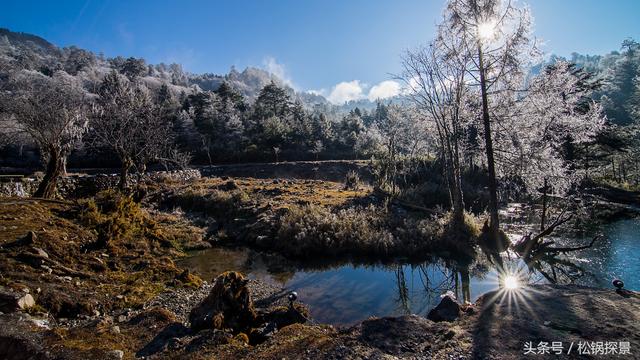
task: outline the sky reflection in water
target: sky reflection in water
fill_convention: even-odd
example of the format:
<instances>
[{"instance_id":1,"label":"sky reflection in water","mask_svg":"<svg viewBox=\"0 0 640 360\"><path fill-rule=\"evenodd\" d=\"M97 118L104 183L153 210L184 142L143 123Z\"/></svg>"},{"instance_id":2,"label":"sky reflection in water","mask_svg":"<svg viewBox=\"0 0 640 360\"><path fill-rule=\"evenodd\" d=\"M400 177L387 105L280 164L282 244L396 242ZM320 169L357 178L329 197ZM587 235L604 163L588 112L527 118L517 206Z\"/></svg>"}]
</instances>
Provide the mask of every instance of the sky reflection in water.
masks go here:
<instances>
[{"instance_id":1,"label":"sky reflection in water","mask_svg":"<svg viewBox=\"0 0 640 360\"><path fill-rule=\"evenodd\" d=\"M484 293L498 288L499 284L497 272L486 260L480 259L467 267L446 266L443 260L417 265L360 265L348 264L335 267L327 267L320 270L307 269L299 270L294 266L245 249L232 250L226 249L210 249L196 253L192 258L184 260L182 264L202 274L205 279L211 279L221 272L229 270L243 271L253 278L259 278L298 292L300 300L310 306L314 318L319 322L340 325L349 325L372 316L387 316L413 313L426 316L427 312L439 302L440 296L448 291L454 292L459 299L473 302ZM640 219L630 220L621 220L605 226L602 230L607 236L605 240L597 242L595 247L568 255L571 262L581 267L587 273L575 281L579 284L603 287L610 287L611 280L616 277L622 278L629 289L640 290ZM520 260L507 260L505 266L513 273L518 272L523 283L547 282L539 273L531 274ZM568 239L566 243L584 242L586 239ZM565 242L556 238L559 244Z\"/></svg>"}]
</instances>

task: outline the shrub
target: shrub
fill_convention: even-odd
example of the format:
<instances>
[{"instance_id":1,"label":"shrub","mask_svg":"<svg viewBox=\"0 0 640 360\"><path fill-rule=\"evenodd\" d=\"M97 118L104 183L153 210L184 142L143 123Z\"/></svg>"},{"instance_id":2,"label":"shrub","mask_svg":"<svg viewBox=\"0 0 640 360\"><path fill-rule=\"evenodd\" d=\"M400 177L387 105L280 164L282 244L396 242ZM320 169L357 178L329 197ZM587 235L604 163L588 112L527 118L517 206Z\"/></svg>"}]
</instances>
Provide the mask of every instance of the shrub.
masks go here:
<instances>
[{"instance_id":1,"label":"shrub","mask_svg":"<svg viewBox=\"0 0 640 360\"><path fill-rule=\"evenodd\" d=\"M353 170L352 170L347 173L347 174L345 178L345 189L350 190L357 190L360 188L361 182L360 178L357 172Z\"/></svg>"},{"instance_id":2,"label":"shrub","mask_svg":"<svg viewBox=\"0 0 640 360\"><path fill-rule=\"evenodd\" d=\"M389 254L394 249L395 239L394 235L387 229L385 216L386 210L373 206L342 209L333 212L325 207L314 205L307 205L292 208L281 219L275 247L289 256L304 257L311 254L316 255L320 253L330 255L352 254L357 255Z\"/></svg>"},{"instance_id":3,"label":"shrub","mask_svg":"<svg viewBox=\"0 0 640 360\"><path fill-rule=\"evenodd\" d=\"M80 216L81 221L87 225L94 228L98 236L98 244L101 248L113 241L121 241L127 239L132 239L144 235L146 226L146 218L139 205L129 196L114 190L107 190L98 193L94 198L89 200L82 204Z\"/></svg>"},{"instance_id":4,"label":"shrub","mask_svg":"<svg viewBox=\"0 0 640 360\"><path fill-rule=\"evenodd\" d=\"M250 199L247 193L241 189L237 188L229 191L215 189L211 190L190 190L174 196L170 199L171 204L164 204L182 208L184 211L201 212L206 216L223 217L228 217L238 213L249 203Z\"/></svg>"},{"instance_id":5,"label":"shrub","mask_svg":"<svg viewBox=\"0 0 640 360\"><path fill-rule=\"evenodd\" d=\"M441 206L448 206L450 202L448 190L442 184L430 181L426 181L419 184L411 185L402 191L401 198L402 199L411 203L429 208L433 208Z\"/></svg>"},{"instance_id":6,"label":"shrub","mask_svg":"<svg viewBox=\"0 0 640 360\"><path fill-rule=\"evenodd\" d=\"M471 255L476 241L481 232L478 224L480 220L465 212L463 223L459 224L454 223L452 213L450 212L439 220L439 230L434 240L439 248L462 255Z\"/></svg>"},{"instance_id":7,"label":"shrub","mask_svg":"<svg viewBox=\"0 0 640 360\"><path fill-rule=\"evenodd\" d=\"M179 226L158 223L148 215L132 197L115 190L106 190L98 193L94 198L81 202L79 218L83 224L93 229L97 235L96 248L107 248L112 252L117 253L121 249L137 249L146 250L157 249L158 246L180 250L182 243L193 239L194 232Z\"/></svg>"}]
</instances>

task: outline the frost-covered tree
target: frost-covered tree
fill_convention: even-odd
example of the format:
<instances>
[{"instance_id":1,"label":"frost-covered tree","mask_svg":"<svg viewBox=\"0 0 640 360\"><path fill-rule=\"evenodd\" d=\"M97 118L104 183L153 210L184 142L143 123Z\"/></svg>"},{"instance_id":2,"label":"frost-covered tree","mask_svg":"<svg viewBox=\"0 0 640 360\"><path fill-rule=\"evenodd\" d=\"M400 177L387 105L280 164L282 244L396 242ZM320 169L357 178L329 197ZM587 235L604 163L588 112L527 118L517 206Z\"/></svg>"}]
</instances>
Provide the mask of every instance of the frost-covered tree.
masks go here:
<instances>
[{"instance_id":1,"label":"frost-covered tree","mask_svg":"<svg viewBox=\"0 0 640 360\"><path fill-rule=\"evenodd\" d=\"M447 181L451 203L454 223L461 224L464 220L464 202L462 190L462 171L461 156L465 108L465 97L468 92L465 79L470 56L465 57L465 53L455 54L456 58L451 58L451 49L456 48L455 42L463 39L455 37L443 38L452 34L442 33L438 39L427 46L414 51L408 51L403 58L403 72L402 77L407 85L408 96L417 107L428 115L427 119L435 130L440 155L444 165L444 175Z\"/></svg>"},{"instance_id":2,"label":"frost-covered tree","mask_svg":"<svg viewBox=\"0 0 640 360\"><path fill-rule=\"evenodd\" d=\"M634 110L638 100L636 97L637 82L640 75L640 43L628 38L622 45L622 53L616 58L614 63L609 70L610 73L607 79L607 92L606 99L611 104L607 108L607 114L611 121L619 125L627 125L631 124L636 120L640 120L640 118Z\"/></svg>"},{"instance_id":3,"label":"frost-covered tree","mask_svg":"<svg viewBox=\"0 0 640 360\"><path fill-rule=\"evenodd\" d=\"M289 118L291 134L291 146L294 150L303 152L312 150L313 144L313 125L310 116L305 110L301 101L297 100L291 105L291 113Z\"/></svg>"},{"instance_id":4,"label":"frost-covered tree","mask_svg":"<svg viewBox=\"0 0 640 360\"><path fill-rule=\"evenodd\" d=\"M353 111L342 118L335 128L336 144L339 150L354 157L356 156L357 144L362 143L361 139L366 130L362 117Z\"/></svg>"},{"instance_id":5,"label":"frost-covered tree","mask_svg":"<svg viewBox=\"0 0 640 360\"><path fill-rule=\"evenodd\" d=\"M313 144L311 149L312 155L313 153L316 161L317 161L319 156L324 150L325 149L322 140L316 140Z\"/></svg>"},{"instance_id":6,"label":"frost-covered tree","mask_svg":"<svg viewBox=\"0 0 640 360\"><path fill-rule=\"evenodd\" d=\"M64 70L68 73L75 76L79 72L96 64L97 60L95 56L92 52L72 46L63 50L65 55L64 66Z\"/></svg>"},{"instance_id":7,"label":"frost-covered tree","mask_svg":"<svg viewBox=\"0 0 640 360\"><path fill-rule=\"evenodd\" d=\"M244 140L244 125L242 120L243 114L230 99L214 94L211 106L207 108L204 117L209 128L207 132L211 138L212 150L222 155L235 154L240 150Z\"/></svg>"},{"instance_id":8,"label":"frost-covered tree","mask_svg":"<svg viewBox=\"0 0 640 360\"><path fill-rule=\"evenodd\" d=\"M489 231L492 239L499 239L498 188L493 140L496 129L500 127L499 108L510 106L509 101L512 97L512 92L518 90L531 59L538 55L538 51L531 37L531 29L532 19L528 8L516 6L514 2L507 0L450 0L447 5L443 22L439 25L437 41L445 51L447 61L464 67L467 72L467 83L475 87L479 93L481 108L482 130L488 175L490 198L490 214Z\"/></svg>"},{"instance_id":9,"label":"frost-covered tree","mask_svg":"<svg viewBox=\"0 0 640 360\"><path fill-rule=\"evenodd\" d=\"M40 73L31 71L21 71L7 82L0 98L0 112L4 112L14 119L19 130L28 134L37 145L46 164L46 173L33 196L38 197L49 198L55 196L58 179L63 175L66 158L81 140L86 131L88 122L86 102L87 97L85 92L75 79L64 72L57 72L51 77L44 76Z\"/></svg>"},{"instance_id":10,"label":"frost-covered tree","mask_svg":"<svg viewBox=\"0 0 640 360\"><path fill-rule=\"evenodd\" d=\"M253 108L254 113L253 116L256 119L261 119L263 120L274 116L281 117L285 117L289 115L291 106L291 100L289 96L283 88L279 87L274 81L264 87L257 98Z\"/></svg>"},{"instance_id":11,"label":"frost-covered tree","mask_svg":"<svg viewBox=\"0 0 640 360\"><path fill-rule=\"evenodd\" d=\"M246 107L243 96L224 83L214 92L204 92L190 95L185 105L193 115L193 122L202 138L202 144L211 163L213 157L219 160L228 160L237 156L242 149L246 140L244 120Z\"/></svg>"},{"instance_id":12,"label":"frost-covered tree","mask_svg":"<svg viewBox=\"0 0 640 360\"><path fill-rule=\"evenodd\" d=\"M592 88L585 83L586 75L570 63L561 61L548 66L542 73L531 79L524 94L518 95L514 102L509 116L504 116L501 120L502 131L497 132L496 147L498 155L499 170L503 177L518 177L530 192L547 185L556 193L563 194L573 185L584 176L584 172L579 170L574 162L563 154L566 143L570 141L573 146L589 142L603 129L605 122L602 112L602 107L591 99Z\"/></svg>"},{"instance_id":13,"label":"frost-covered tree","mask_svg":"<svg viewBox=\"0 0 640 360\"><path fill-rule=\"evenodd\" d=\"M92 133L92 138L94 145L109 148L117 155L121 163L119 188L126 189L129 171L135 166L140 172L145 170L147 163L154 160L167 159L173 150L173 135L170 124L165 121L158 115L156 106L148 89L141 84L135 84L113 70L103 81L98 91L99 97L93 110Z\"/></svg>"},{"instance_id":14,"label":"frost-covered tree","mask_svg":"<svg viewBox=\"0 0 640 360\"><path fill-rule=\"evenodd\" d=\"M112 68L118 71L125 76L131 80L148 73L148 69L145 60L141 58L130 57L126 59L118 55L117 57L109 59L109 63L111 64Z\"/></svg>"},{"instance_id":15,"label":"frost-covered tree","mask_svg":"<svg viewBox=\"0 0 640 360\"><path fill-rule=\"evenodd\" d=\"M389 185L391 194L396 195L398 191L397 183L398 179L400 162L406 157L411 156L415 154L416 147L420 146L418 142L427 135L419 128L420 120L414 109L397 105L386 105L379 104L374 118L375 118L372 128L376 133L376 145L370 144L368 148L373 148L378 151L378 156L381 160L380 179L383 185Z\"/></svg>"}]
</instances>

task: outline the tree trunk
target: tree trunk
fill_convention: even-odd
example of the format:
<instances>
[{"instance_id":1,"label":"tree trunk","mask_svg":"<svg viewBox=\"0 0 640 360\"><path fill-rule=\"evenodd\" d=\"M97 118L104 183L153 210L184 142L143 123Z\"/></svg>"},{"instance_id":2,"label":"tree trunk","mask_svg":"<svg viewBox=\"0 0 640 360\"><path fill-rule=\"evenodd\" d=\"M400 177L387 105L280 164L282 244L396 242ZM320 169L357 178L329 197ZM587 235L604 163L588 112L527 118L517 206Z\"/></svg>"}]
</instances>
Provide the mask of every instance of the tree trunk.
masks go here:
<instances>
[{"instance_id":1,"label":"tree trunk","mask_svg":"<svg viewBox=\"0 0 640 360\"><path fill-rule=\"evenodd\" d=\"M462 267L459 269L462 291L462 297L463 303L471 302L470 289L470 276L468 267Z\"/></svg>"},{"instance_id":2,"label":"tree trunk","mask_svg":"<svg viewBox=\"0 0 640 360\"><path fill-rule=\"evenodd\" d=\"M489 182L490 202L490 234L493 238L493 241L499 242L499 222L498 211L497 188L497 183L495 170L495 166L489 110L488 105L487 86L486 81L482 48L480 44L478 44L479 65L480 75L480 81L482 101L482 114L484 129L484 134Z\"/></svg>"},{"instance_id":3,"label":"tree trunk","mask_svg":"<svg viewBox=\"0 0 640 360\"><path fill-rule=\"evenodd\" d=\"M464 201L462 189L462 170L460 161L459 138L460 133L456 122L454 130L453 158L452 156L453 164L454 198L453 205L453 212L455 224L459 225L464 223Z\"/></svg>"},{"instance_id":4,"label":"tree trunk","mask_svg":"<svg viewBox=\"0 0 640 360\"><path fill-rule=\"evenodd\" d=\"M120 178L118 186L121 191L122 191L126 190L128 181L128 174L130 169L132 165L132 161L131 161L127 159L123 159L122 161L122 165L120 174Z\"/></svg>"},{"instance_id":5,"label":"tree trunk","mask_svg":"<svg viewBox=\"0 0 640 360\"><path fill-rule=\"evenodd\" d=\"M452 189L453 193L453 220L456 225L462 224L464 221L464 204L462 190L461 185L461 181L459 173L459 170L454 170L454 188Z\"/></svg>"},{"instance_id":6,"label":"tree trunk","mask_svg":"<svg viewBox=\"0 0 640 360\"><path fill-rule=\"evenodd\" d=\"M56 191L57 182L63 171L63 158L59 151L52 146L49 148L49 159L48 161L45 175L34 195L34 197L51 198L55 195Z\"/></svg>"},{"instance_id":7,"label":"tree trunk","mask_svg":"<svg viewBox=\"0 0 640 360\"><path fill-rule=\"evenodd\" d=\"M62 168L61 175L63 176L67 176L67 157L62 157Z\"/></svg>"},{"instance_id":8,"label":"tree trunk","mask_svg":"<svg viewBox=\"0 0 640 360\"><path fill-rule=\"evenodd\" d=\"M545 178L543 187L542 192L543 192L542 201L541 223L540 231L544 231L545 227L547 208L547 194L549 189L548 184L547 178Z\"/></svg>"}]
</instances>

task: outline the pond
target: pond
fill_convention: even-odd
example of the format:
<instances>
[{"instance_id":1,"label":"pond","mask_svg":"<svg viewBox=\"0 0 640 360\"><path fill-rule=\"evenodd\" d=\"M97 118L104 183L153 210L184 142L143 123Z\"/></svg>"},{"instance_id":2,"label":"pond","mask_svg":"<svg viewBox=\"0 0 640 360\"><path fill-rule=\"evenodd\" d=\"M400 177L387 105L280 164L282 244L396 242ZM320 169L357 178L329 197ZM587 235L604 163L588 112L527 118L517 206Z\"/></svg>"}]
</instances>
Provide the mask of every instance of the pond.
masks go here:
<instances>
[{"instance_id":1,"label":"pond","mask_svg":"<svg viewBox=\"0 0 640 360\"><path fill-rule=\"evenodd\" d=\"M288 291L297 291L301 301L310 306L313 317L319 322L337 325L350 325L373 316L385 316L407 314L418 314L424 316L438 303L442 294L451 291L460 299L473 302L484 293L498 288L498 274L493 265L481 254L471 264L461 265L453 261L437 258L418 264L401 263L389 264L360 264L356 263L303 265L290 263L276 256L260 253L243 248L239 249L214 248L193 253L191 257L182 261L181 265L201 274L206 279L211 279L223 271L234 270L243 272L251 278L261 279L281 286ZM511 272L520 274L520 281L528 283L548 283L552 273L556 274L558 283L572 282L590 286L609 287L613 278L622 278L627 289L640 290L640 218L613 222L598 229L607 236L594 244L592 248L575 252L561 258L558 263L541 263L530 271L524 263L512 256L504 259L506 268ZM560 244L589 243L591 234L583 239L553 239Z\"/></svg>"},{"instance_id":2,"label":"pond","mask_svg":"<svg viewBox=\"0 0 640 360\"><path fill-rule=\"evenodd\" d=\"M569 259L580 265L587 272L586 276L577 282L581 284L596 287L610 287L612 279L619 278L624 280L625 288L632 290L640 290L640 219L624 219L605 225L601 231L605 236L601 241L596 242L592 248L581 251L570 255ZM587 241L586 237L583 242Z\"/></svg>"}]
</instances>

